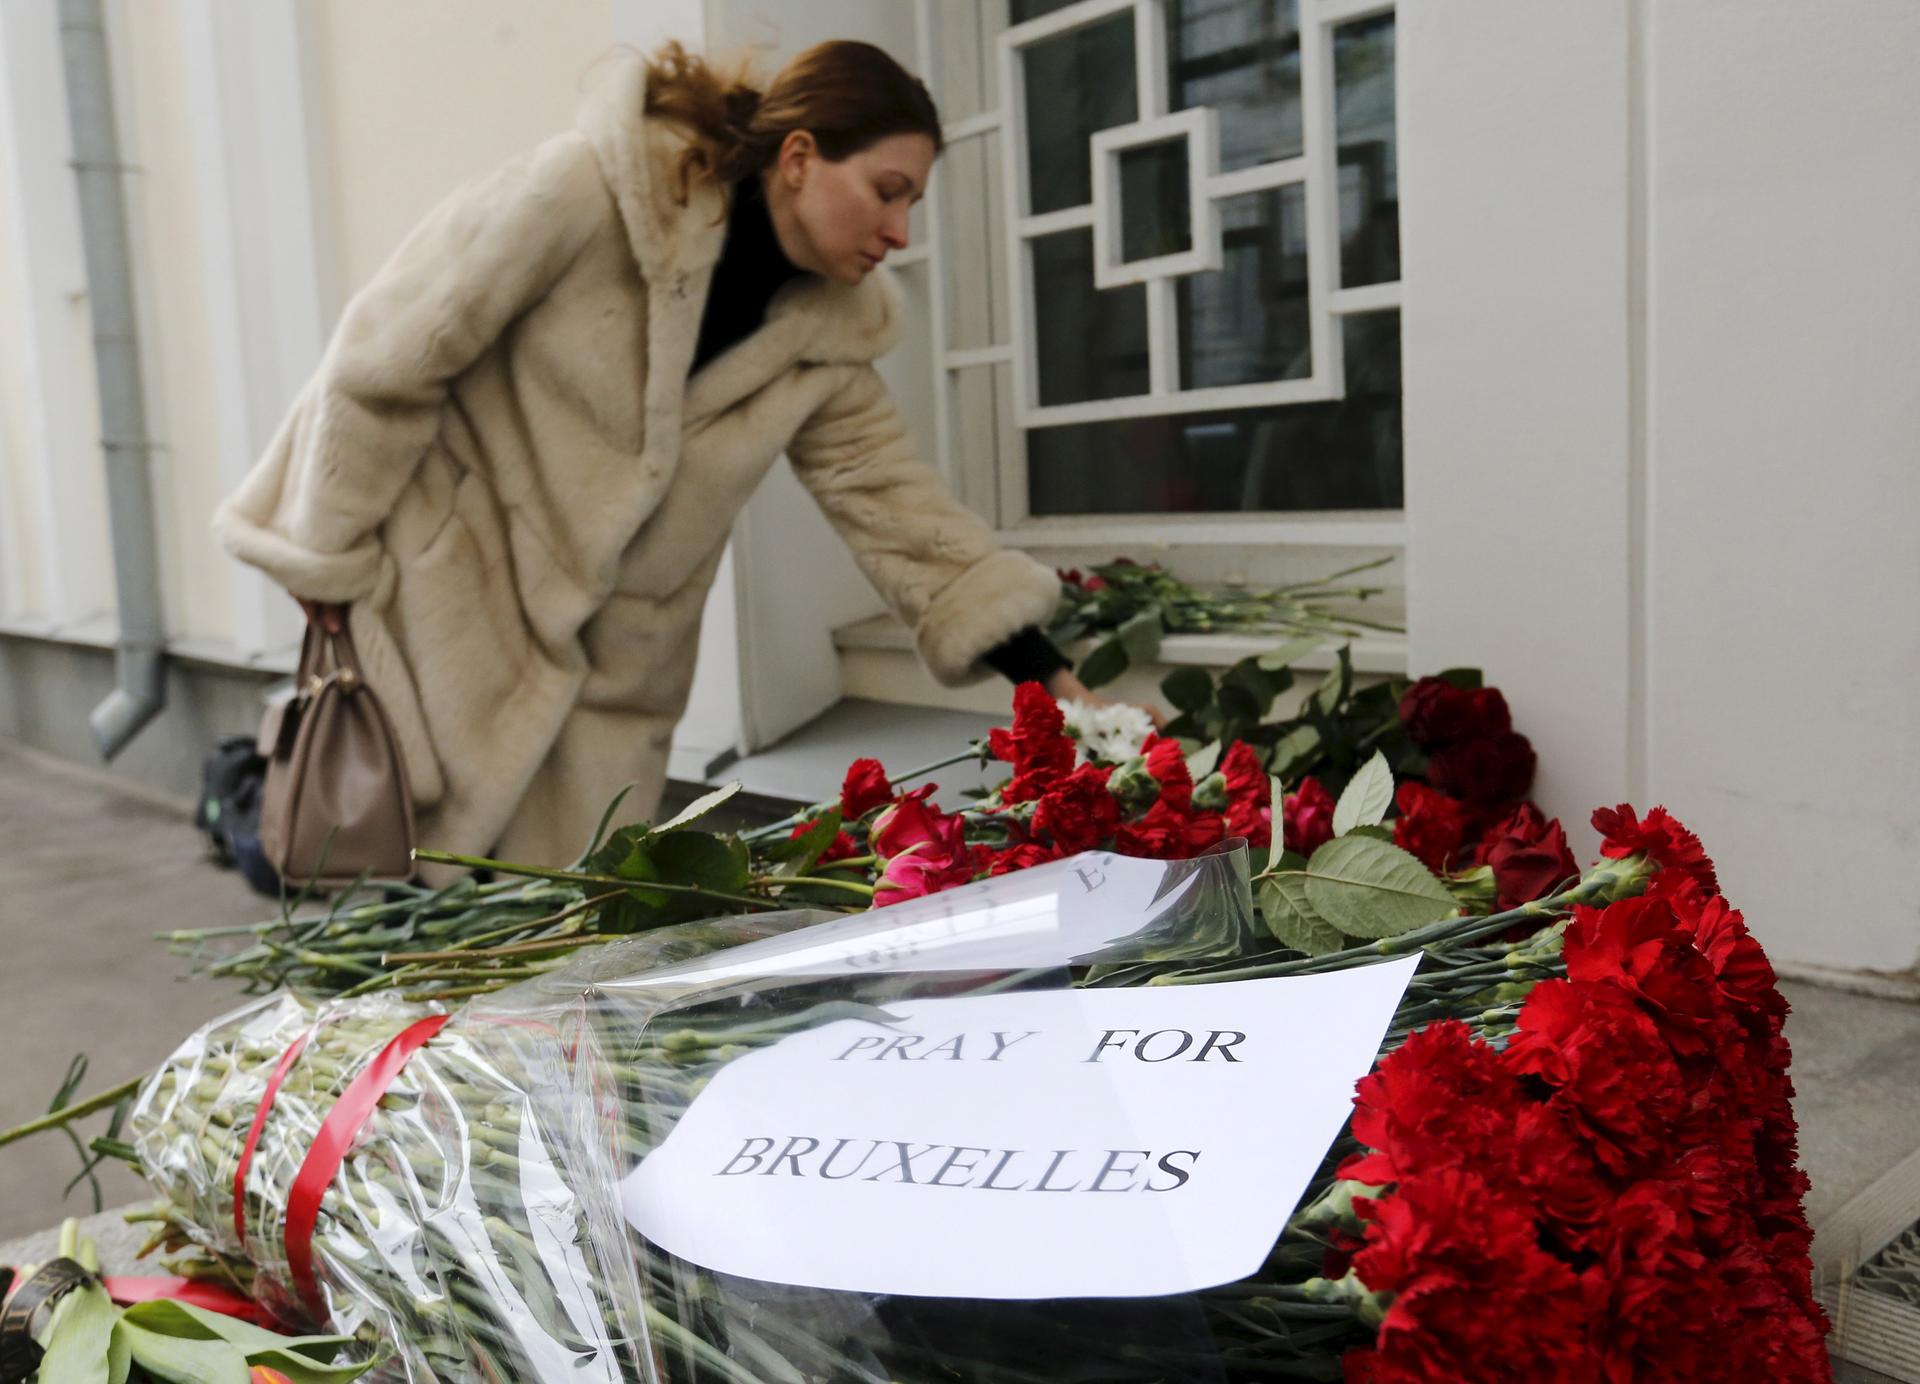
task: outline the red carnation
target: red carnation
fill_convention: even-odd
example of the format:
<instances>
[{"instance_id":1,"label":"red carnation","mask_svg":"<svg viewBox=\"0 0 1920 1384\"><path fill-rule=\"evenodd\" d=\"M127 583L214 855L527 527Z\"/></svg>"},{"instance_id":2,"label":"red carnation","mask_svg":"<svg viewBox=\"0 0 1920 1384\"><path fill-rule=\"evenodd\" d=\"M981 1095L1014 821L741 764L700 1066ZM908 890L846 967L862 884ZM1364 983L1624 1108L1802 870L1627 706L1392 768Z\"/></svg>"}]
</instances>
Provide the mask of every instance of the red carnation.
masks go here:
<instances>
[{"instance_id":1,"label":"red carnation","mask_svg":"<svg viewBox=\"0 0 1920 1384\"><path fill-rule=\"evenodd\" d=\"M1186 813L1162 800L1156 802L1136 821L1121 823L1115 836L1115 849L1126 855L1157 859L1186 859L1216 845L1225 837L1224 817L1216 813Z\"/></svg>"},{"instance_id":2,"label":"red carnation","mask_svg":"<svg viewBox=\"0 0 1920 1384\"><path fill-rule=\"evenodd\" d=\"M1698 837L1659 806L1654 807L1642 822L1629 804L1622 804L1613 809L1595 809L1591 825L1604 837L1601 849L1603 856L1618 859L1645 852L1661 867L1661 873L1676 872L1698 881L1709 893L1719 893L1717 874Z\"/></svg>"},{"instance_id":3,"label":"red carnation","mask_svg":"<svg viewBox=\"0 0 1920 1384\"><path fill-rule=\"evenodd\" d=\"M1036 834L1050 839L1057 853L1068 854L1095 849L1110 840L1120 823L1119 805L1105 785L1112 770L1089 763L1080 766L1041 797L1031 821Z\"/></svg>"},{"instance_id":4,"label":"red carnation","mask_svg":"<svg viewBox=\"0 0 1920 1384\"><path fill-rule=\"evenodd\" d=\"M1267 847L1271 841L1271 791L1268 777L1253 749L1243 741L1235 741L1229 748L1220 765L1228 801L1226 816L1226 833L1245 838L1252 847Z\"/></svg>"},{"instance_id":5,"label":"red carnation","mask_svg":"<svg viewBox=\"0 0 1920 1384\"><path fill-rule=\"evenodd\" d=\"M1448 1170L1405 1183L1392 1195L1361 1207L1371 1218L1364 1247L1354 1256L1354 1271L1370 1290L1395 1294L1373 1347L1346 1356L1346 1379L1374 1384L1428 1384L1442 1380L1473 1380L1483 1384L1515 1384L1552 1379L1564 1384L1591 1384L1597 1377L1586 1343L1588 1324L1579 1284L1570 1268L1541 1249L1533 1218L1484 1178L1462 1170Z\"/></svg>"},{"instance_id":6,"label":"red carnation","mask_svg":"<svg viewBox=\"0 0 1920 1384\"><path fill-rule=\"evenodd\" d=\"M1285 849L1309 856L1320 846L1333 838L1333 824L1334 800L1314 777L1306 777L1295 792L1285 795L1283 802L1283 838Z\"/></svg>"},{"instance_id":7,"label":"red carnation","mask_svg":"<svg viewBox=\"0 0 1920 1384\"><path fill-rule=\"evenodd\" d=\"M834 839L818 858L819 864L852 857L860 853L858 843L844 831L837 831ZM797 839L813 829L819 819L797 823L790 833L789 839Z\"/></svg>"},{"instance_id":8,"label":"red carnation","mask_svg":"<svg viewBox=\"0 0 1920 1384\"><path fill-rule=\"evenodd\" d=\"M892 787L880 762L872 758L859 758L850 765L843 780L840 802L842 822L852 823L865 816L868 812L889 802L893 797Z\"/></svg>"},{"instance_id":9,"label":"red carnation","mask_svg":"<svg viewBox=\"0 0 1920 1384\"><path fill-rule=\"evenodd\" d=\"M1190 808L1194 784L1179 741L1151 733L1141 747L1147 771L1160 786L1159 801L1176 810L1184 812Z\"/></svg>"},{"instance_id":10,"label":"red carnation","mask_svg":"<svg viewBox=\"0 0 1920 1384\"><path fill-rule=\"evenodd\" d=\"M1393 825L1393 843L1415 856L1436 873L1443 873L1449 868L1450 859L1460 846L1467 827L1466 810L1456 800L1421 783L1409 781L1400 785L1395 794L1395 804L1399 814Z\"/></svg>"},{"instance_id":11,"label":"red carnation","mask_svg":"<svg viewBox=\"0 0 1920 1384\"><path fill-rule=\"evenodd\" d=\"M1491 866L1498 890L1497 909L1506 910L1546 897L1578 877L1580 871L1569 849L1563 829L1556 819L1548 819L1529 801L1520 805L1490 829L1475 851L1474 862Z\"/></svg>"},{"instance_id":12,"label":"red carnation","mask_svg":"<svg viewBox=\"0 0 1920 1384\"><path fill-rule=\"evenodd\" d=\"M1439 1169L1477 1164L1486 1151L1504 1144L1521 1092L1493 1048L1475 1040L1466 1024L1448 1018L1417 1031L1357 1084L1351 1132L1370 1152L1353 1156L1339 1167L1339 1176L1379 1187Z\"/></svg>"},{"instance_id":13,"label":"red carnation","mask_svg":"<svg viewBox=\"0 0 1920 1384\"><path fill-rule=\"evenodd\" d=\"M1494 805L1525 796L1531 787L1536 767L1536 755L1526 736L1511 731L1460 741L1432 751L1427 774L1435 787L1475 805Z\"/></svg>"},{"instance_id":14,"label":"red carnation","mask_svg":"<svg viewBox=\"0 0 1920 1384\"><path fill-rule=\"evenodd\" d=\"M1701 1056L1728 1045L1727 1018L1718 1005L1718 988L1709 965L1681 931L1671 906L1661 899L1630 898L1599 910L1578 906L1563 939L1568 976L1573 980L1611 982L1642 1003L1676 1053L1683 1057Z\"/></svg>"},{"instance_id":15,"label":"red carnation","mask_svg":"<svg viewBox=\"0 0 1920 1384\"><path fill-rule=\"evenodd\" d=\"M1073 769L1076 757L1074 742L1065 734L1064 717L1056 701L1039 682L1024 682L1015 689L1013 722L1010 728L993 728L989 733L989 748L994 757L1013 765L1015 772L1003 791L1003 801L1011 804L1035 799Z\"/></svg>"},{"instance_id":16,"label":"red carnation","mask_svg":"<svg viewBox=\"0 0 1920 1384\"><path fill-rule=\"evenodd\" d=\"M1060 857L1054 852L1038 844L1026 842L992 853L988 859L987 871L990 876L997 876L1047 863Z\"/></svg>"},{"instance_id":17,"label":"red carnation","mask_svg":"<svg viewBox=\"0 0 1920 1384\"><path fill-rule=\"evenodd\" d=\"M1653 1164L1666 1155L1672 1124L1686 1108L1687 1094L1679 1071L1655 1024L1623 990L1611 985L1554 980L1536 984L1523 1008L1503 1059L1512 1072L1539 1080L1552 1093L1551 1102L1609 1170L1619 1173Z\"/></svg>"}]
</instances>

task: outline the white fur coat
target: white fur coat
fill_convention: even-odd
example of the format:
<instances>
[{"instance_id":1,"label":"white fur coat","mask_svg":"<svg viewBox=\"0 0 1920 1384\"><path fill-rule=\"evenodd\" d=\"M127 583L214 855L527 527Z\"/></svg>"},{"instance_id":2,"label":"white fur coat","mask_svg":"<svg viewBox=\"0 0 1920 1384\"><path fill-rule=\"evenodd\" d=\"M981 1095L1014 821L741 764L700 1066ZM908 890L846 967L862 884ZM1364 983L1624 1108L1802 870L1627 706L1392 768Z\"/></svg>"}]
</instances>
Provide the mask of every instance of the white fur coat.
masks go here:
<instances>
[{"instance_id":1,"label":"white fur coat","mask_svg":"<svg viewBox=\"0 0 1920 1384\"><path fill-rule=\"evenodd\" d=\"M1045 622L1058 598L1054 574L1022 554L997 549L989 531L919 458L872 363L898 340L902 306L884 270L854 288L809 276L784 287L758 331L686 379L725 225L725 190L696 179L684 206L675 199L681 137L670 124L643 119L644 66L631 58L603 76L572 131L454 194L425 220L348 306L322 363L265 455L215 518L224 546L302 598L352 603L351 625L366 671L397 727L417 804L422 844L543 864L573 858L614 793L634 783L623 816L648 817L658 804L672 732L687 702L704 599L737 510L783 451L888 605L913 629L925 666L948 685L983 677L980 655L1025 625Z\"/></svg>"}]
</instances>

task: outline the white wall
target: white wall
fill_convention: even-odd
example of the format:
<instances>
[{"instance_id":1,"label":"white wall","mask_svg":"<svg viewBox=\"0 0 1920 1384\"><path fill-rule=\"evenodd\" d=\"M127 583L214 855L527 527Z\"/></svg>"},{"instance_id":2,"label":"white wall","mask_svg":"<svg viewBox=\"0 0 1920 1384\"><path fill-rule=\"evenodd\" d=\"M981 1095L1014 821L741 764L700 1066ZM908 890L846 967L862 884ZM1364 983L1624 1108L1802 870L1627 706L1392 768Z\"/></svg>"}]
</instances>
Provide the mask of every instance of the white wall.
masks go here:
<instances>
[{"instance_id":1,"label":"white wall","mask_svg":"<svg viewBox=\"0 0 1920 1384\"><path fill-rule=\"evenodd\" d=\"M1920 810L1908 786L1920 766L1920 551L1910 519L1920 509L1919 270L1910 247L1920 215L1920 94L1903 61L1920 46L1920 8L1900 0L1809 7L1791 0L1600 0L1581 6L1406 0L1400 24L1410 618L1413 668L1477 662L1507 693L1541 756L1540 798L1572 825L1603 801L1663 802L1704 836L1733 898L1777 958L1893 970L1920 960L1920 907L1902 881L1920 837Z\"/></svg>"}]
</instances>

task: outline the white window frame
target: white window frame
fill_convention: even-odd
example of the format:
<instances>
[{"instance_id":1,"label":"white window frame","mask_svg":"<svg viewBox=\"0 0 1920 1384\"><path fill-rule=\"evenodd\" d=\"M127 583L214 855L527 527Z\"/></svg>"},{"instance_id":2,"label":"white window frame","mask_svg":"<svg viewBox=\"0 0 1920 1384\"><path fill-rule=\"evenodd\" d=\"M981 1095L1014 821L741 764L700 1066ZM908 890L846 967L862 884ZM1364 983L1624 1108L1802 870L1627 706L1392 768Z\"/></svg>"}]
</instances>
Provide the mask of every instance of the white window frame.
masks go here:
<instances>
[{"instance_id":1,"label":"white window frame","mask_svg":"<svg viewBox=\"0 0 1920 1384\"><path fill-rule=\"evenodd\" d=\"M949 147L999 131L1006 227L1008 323L1015 325L1011 340L965 349L950 348L943 280L951 271L943 241L943 181L937 172L926 194L925 234L913 249L893 258L901 266L927 261L937 446L942 471L957 481L953 393L961 369L1008 364L1014 381L1013 427L1019 432L1046 425L1336 400L1345 394L1341 317L1400 307L1399 281L1348 289L1338 287L1340 240L1332 46L1335 27L1395 11L1395 0L1297 0L1301 44L1302 154L1226 173L1217 172L1217 126L1206 109L1167 110L1165 0L1082 0L1001 32L994 43L1001 106L945 125ZM1175 275L1216 266L1220 252L1218 199L1296 183L1303 185L1308 223L1308 299L1312 371L1306 378L1186 391L1179 390ZM1151 360L1148 392L1123 398L1047 406L1038 403L1030 244L1036 236L1082 227L1095 232L1096 284L1145 283ZM1022 50L1042 40L1130 12L1134 15L1138 120L1094 135L1093 201L1041 216L1029 215ZM1027 510L1027 459L1024 445L999 452L992 516L1003 541L1031 546L1083 543L1305 544L1403 546L1406 527L1402 511L1229 514L1034 516ZM1119 209L1114 165L1120 150L1173 137L1187 138L1194 244L1189 252L1121 266L1111 243ZM935 74L933 0L916 0L918 66L930 82Z\"/></svg>"}]
</instances>

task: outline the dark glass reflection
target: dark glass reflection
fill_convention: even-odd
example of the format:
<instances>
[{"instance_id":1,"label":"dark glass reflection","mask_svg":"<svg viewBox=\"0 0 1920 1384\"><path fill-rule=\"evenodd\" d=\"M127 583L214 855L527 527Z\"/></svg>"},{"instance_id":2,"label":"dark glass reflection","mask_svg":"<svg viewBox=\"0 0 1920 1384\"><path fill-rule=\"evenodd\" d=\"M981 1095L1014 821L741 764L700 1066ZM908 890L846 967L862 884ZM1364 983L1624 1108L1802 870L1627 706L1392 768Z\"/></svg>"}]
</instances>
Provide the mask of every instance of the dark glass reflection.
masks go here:
<instances>
[{"instance_id":1,"label":"dark glass reflection","mask_svg":"<svg viewBox=\"0 0 1920 1384\"><path fill-rule=\"evenodd\" d=\"M1119 152L1121 239L1121 258L1125 263L1185 252L1192 247L1190 191L1187 140L1177 139L1126 149Z\"/></svg>"},{"instance_id":2,"label":"dark glass reflection","mask_svg":"<svg viewBox=\"0 0 1920 1384\"><path fill-rule=\"evenodd\" d=\"M1182 389L1197 389L1305 377L1312 372L1308 303L1307 250L1304 188L1297 183L1223 200L1220 204L1223 248L1222 270L1183 277L1175 281Z\"/></svg>"},{"instance_id":3,"label":"dark glass reflection","mask_svg":"<svg viewBox=\"0 0 1920 1384\"><path fill-rule=\"evenodd\" d=\"M1390 14L1341 26L1333 32L1341 240L1341 285L1349 287L1396 281L1400 278L1397 203L1397 149L1394 81L1395 59L1394 17Z\"/></svg>"},{"instance_id":4,"label":"dark glass reflection","mask_svg":"<svg viewBox=\"0 0 1920 1384\"><path fill-rule=\"evenodd\" d=\"M1200 105L1218 110L1221 170L1231 170L1299 155L1304 150L1301 120L1300 41L1295 0L1169 0L1166 9L1170 107L1177 111Z\"/></svg>"},{"instance_id":5,"label":"dark glass reflection","mask_svg":"<svg viewBox=\"0 0 1920 1384\"><path fill-rule=\"evenodd\" d=\"M1336 402L1166 416L1034 429L1027 432L1030 512L1035 515L1399 509L1402 505L1399 313L1389 311L1342 318L1347 380L1346 398Z\"/></svg>"},{"instance_id":6,"label":"dark glass reflection","mask_svg":"<svg viewBox=\"0 0 1920 1384\"><path fill-rule=\"evenodd\" d=\"M1086 204L1092 199L1090 136L1101 130L1133 122L1137 117L1133 16L1125 12L1114 18L1078 28L1027 47L1023 51L1029 176L1029 211L1038 214Z\"/></svg>"},{"instance_id":7,"label":"dark glass reflection","mask_svg":"<svg viewBox=\"0 0 1920 1384\"><path fill-rule=\"evenodd\" d=\"M1094 289L1092 230L1075 230L1036 238L1031 241L1040 404L1065 404L1145 393L1149 380L1145 290L1140 284L1102 291Z\"/></svg>"}]
</instances>

